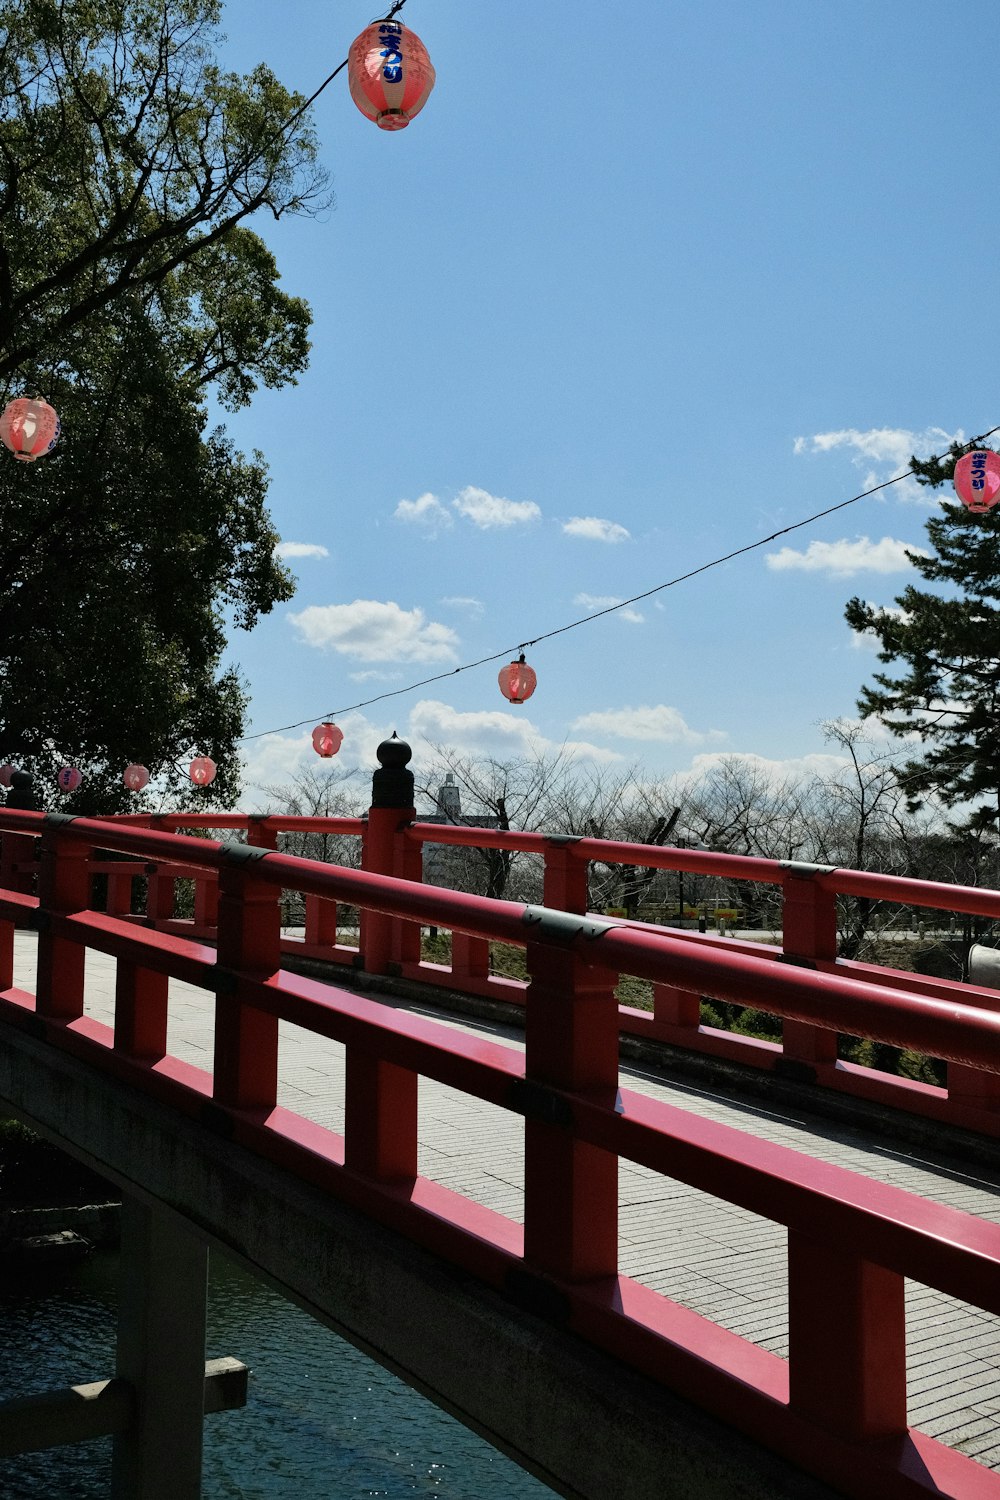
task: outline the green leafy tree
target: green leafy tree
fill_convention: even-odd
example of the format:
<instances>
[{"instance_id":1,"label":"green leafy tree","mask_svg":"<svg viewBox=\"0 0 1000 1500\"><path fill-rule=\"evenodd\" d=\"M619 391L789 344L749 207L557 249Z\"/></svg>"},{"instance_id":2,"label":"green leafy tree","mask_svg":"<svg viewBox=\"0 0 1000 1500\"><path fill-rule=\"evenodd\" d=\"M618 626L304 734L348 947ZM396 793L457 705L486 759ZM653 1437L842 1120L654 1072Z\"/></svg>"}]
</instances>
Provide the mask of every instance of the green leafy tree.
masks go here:
<instances>
[{"instance_id":1,"label":"green leafy tree","mask_svg":"<svg viewBox=\"0 0 1000 1500\"><path fill-rule=\"evenodd\" d=\"M855 597L846 605L846 619L852 629L878 638L880 661L897 669L875 673L873 685L864 688L858 705L862 716L877 715L895 736L920 744L920 751L904 759L896 771L912 811L926 798L934 798L947 809L962 810L954 826L972 832L996 831L1000 810L1000 510L974 515L959 503L946 501L926 523L930 549L907 552L912 564L931 588L908 585L892 607L878 607ZM950 480L964 447L954 443L946 456L911 463L921 483L937 488Z\"/></svg>"},{"instance_id":2,"label":"green leafy tree","mask_svg":"<svg viewBox=\"0 0 1000 1500\"><path fill-rule=\"evenodd\" d=\"M302 97L286 90L263 64L245 78L219 69L213 51L221 9L219 0L0 0L0 351L0 379L20 373L26 363L61 354L76 337L88 335L106 308L130 293L144 299L160 295L160 311L170 315L174 295L191 296L182 274L179 286L172 275L197 262L196 280L226 298L234 288L231 232L259 210L279 217L304 210L321 199L324 183ZM255 288L266 292L264 306L254 312L239 295L236 321L257 333L277 307L265 269ZM234 259L241 292L252 291L254 270L245 252ZM229 367L232 350L217 344L214 354Z\"/></svg>"},{"instance_id":3,"label":"green leafy tree","mask_svg":"<svg viewBox=\"0 0 1000 1500\"><path fill-rule=\"evenodd\" d=\"M245 629L293 591L293 579L275 558L263 457L238 453L221 428L209 430L206 400L237 410L259 386L292 382L308 361L309 306L281 289L274 256L244 221L263 209L275 217L307 211L322 200L323 180L303 98L284 89L265 66L242 78L219 69L212 50L221 7L215 0L0 0L0 404L16 394L43 394L60 413L64 436L52 454L27 466L0 452L0 757L35 769L44 787L59 764L76 763L86 772L83 788L68 803L73 810L112 812L126 803L120 773L128 760L142 760L177 799L205 798L187 783L184 761L196 749L214 756L221 770L209 796L229 805L239 792L238 742L247 698L238 672L219 666L231 628Z\"/></svg>"}]
</instances>

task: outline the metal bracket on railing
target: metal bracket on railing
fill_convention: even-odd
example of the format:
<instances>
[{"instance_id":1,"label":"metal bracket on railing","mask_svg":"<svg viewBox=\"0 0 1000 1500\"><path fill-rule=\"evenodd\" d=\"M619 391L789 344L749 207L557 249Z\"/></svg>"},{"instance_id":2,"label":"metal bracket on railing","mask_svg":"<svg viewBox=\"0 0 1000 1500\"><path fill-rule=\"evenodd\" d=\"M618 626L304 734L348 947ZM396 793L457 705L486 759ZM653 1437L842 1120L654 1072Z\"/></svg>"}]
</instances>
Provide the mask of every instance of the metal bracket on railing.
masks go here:
<instances>
[{"instance_id":1,"label":"metal bracket on railing","mask_svg":"<svg viewBox=\"0 0 1000 1500\"><path fill-rule=\"evenodd\" d=\"M275 852L271 849L245 844L230 840L221 841L219 852L220 857L230 863L245 863L260 860Z\"/></svg>"},{"instance_id":2,"label":"metal bracket on railing","mask_svg":"<svg viewBox=\"0 0 1000 1500\"><path fill-rule=\"evenodd\" d=\"M44 826L54 828L63 826L77 820L77 815L55 812L48 812L44 818Z\"/></svg>"},{"instance_id":3,"label":"metal bracket on railing","mask_svg":"<svg viewBox=\"0 0 1000 1500\"><path fill-rule=\"evenodd\" d=\"M809 863L804 861L785 860L778 862L781 868L786 871L795 878L804 879L810 879L817 875L825 875L834 873L838 867L822 864Z\"/></svg>"},{"instance_id":4,"label":"metal bracket on railing","mask_svg":"<svg viewBox=\"0 0 1000 1500\"><path fill-rule=\"evenodd\" d=\"M506 1107L527 1119L572 1128L574 1120L572 1108L568 1101L539 1083L525 1079L515 1079L510 1085L507 1094Z\"/></svg>"},{"instance_id":5,"label":"metal bracket on railing","mask_svg":"<svg viewBox=\"0 0 1000 1500\"><path fill-rule=\"evenodd\" d=\"M622 923L585 917L540 906L526 905L521 920L526 926L537 927L541 936L569 947L579 935L594 941L602 937Z\"/></svg>"}]
</instances>

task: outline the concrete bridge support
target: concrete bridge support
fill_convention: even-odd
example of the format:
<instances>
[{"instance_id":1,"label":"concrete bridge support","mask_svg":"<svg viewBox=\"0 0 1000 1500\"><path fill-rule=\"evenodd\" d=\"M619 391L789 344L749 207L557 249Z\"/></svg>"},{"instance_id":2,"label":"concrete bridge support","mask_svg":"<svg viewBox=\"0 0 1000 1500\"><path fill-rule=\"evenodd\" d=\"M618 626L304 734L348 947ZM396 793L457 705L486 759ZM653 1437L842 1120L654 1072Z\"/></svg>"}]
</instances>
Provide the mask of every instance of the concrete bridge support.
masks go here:
<instances>
[{"instance_id":1,"label":"concrete bridge support","mask_svg":"<svg viewBox=\"0 0 1000 1500\"><path fill-rule=\"evenodd\" d=\"M116 1373L138 1393L135 1421L114 1439L111 1500L198 1500L201 1494L208 1248L171 1212L127 1199L123 1202Z\"/></svg>"}]
</instances>

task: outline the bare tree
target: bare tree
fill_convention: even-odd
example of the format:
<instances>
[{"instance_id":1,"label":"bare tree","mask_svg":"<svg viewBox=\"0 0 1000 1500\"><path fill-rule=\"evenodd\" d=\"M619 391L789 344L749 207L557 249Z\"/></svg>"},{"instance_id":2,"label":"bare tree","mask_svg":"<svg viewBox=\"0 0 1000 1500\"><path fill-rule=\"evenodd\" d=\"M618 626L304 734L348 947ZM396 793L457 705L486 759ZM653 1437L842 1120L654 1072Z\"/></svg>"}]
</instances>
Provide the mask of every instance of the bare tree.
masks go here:
<instances>
[{"instance_id":1,"label":"bare tree","mask_svg":"<svg viewBox=\"0 0 1000 1500\"><path fill-rule=\"evenodd\" d=\"M417 795L428 800L436 813L459 824L471 818L472 824L506 830L533 831L543 827L552 832L549 815L552 798L568 767L569 759L563 749L551 755L532 755L506 761L491 756L475 757L461 756L436 743L431 746L435 759L415 777ZM454 879L463 887L499 899L508 896L516 874L529 875L528 888L537 888L537 863L514 851L484 848L469 850L464 860L457 855L448 863ZM455 816L439 796L439 789L446 774L450 774L461 795L462 813Z\"/></svg>"},{"instance_id":2,"label":"bare tree","mask_svg":"<svg viewBox=\"0 0 1000 1500\"><path fill-rule=\"evenodd\" d=\"M261 787L264 798L263 812L294 817L359 817L369 804L367 780L359 768L341 773L310 767L295 772L289 782ZM279 845L283 852L348 868L359 868L361 859L361 839L350 834L325 831L292 831L279 835ZM299 926L304 920L304 899L299 892L287 892L284 919L287 926Z\"/></svg>"}]
</instances>

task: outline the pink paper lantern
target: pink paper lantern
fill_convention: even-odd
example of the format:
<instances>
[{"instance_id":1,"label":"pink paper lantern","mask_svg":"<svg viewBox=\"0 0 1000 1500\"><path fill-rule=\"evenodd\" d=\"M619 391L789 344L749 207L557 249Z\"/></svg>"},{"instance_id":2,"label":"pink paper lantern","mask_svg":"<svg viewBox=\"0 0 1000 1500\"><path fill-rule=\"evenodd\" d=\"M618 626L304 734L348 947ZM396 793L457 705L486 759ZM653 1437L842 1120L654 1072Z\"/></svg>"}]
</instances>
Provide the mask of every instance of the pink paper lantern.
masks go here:
<instances>
[{"instance_id":1,"label":"pink paper lantern","mask_svg":"<svg viewBox=\"0 0 1000 1500\"><path fill-rule=\"evenodd\" d=\"M78 768L61 768L57 774L56 780L59 790L65 794L71 793L77 789L82 781L82 774Z\"/></svg>"},{"instance_id":2,"label":"pink paper lantern","mask_svg":"<svg viewBox=\"0 0 1000 1500\"><path fill-rule=\"evenodd\" d=\"M215 763L209 756L199 756L192 760L189 770L190 778L195 785L202 786L207 786L215 779L217 768Z\"/></svg>"},{"instance_id":3,"label":"pink paper lantern","mask_svg":"<svg viewBox=\"0 0 1000 1500\"><path fill-rule=\"evenodd\" d=\"M501 692L512 704L522 704L534 693L537 683L536 672L526 663L523 652L519 659L502 668L497 676Z\"/></svg>"},{"instance_id":4,"label":"pink paper lantern","mask_svg":"<svg viewBox=\"0 0 1000 1500\"><path fill-rule=\"evenodd\" d=\"M131 791L140 791L150 782L150 772L145 766L134 763L127 766L123 774L124 785Z\"/></svg>"},{"instance_id":5,"label":"pink paper lantern","mask_svg":"<svg viewBox=\"0 0 1000 1500\"><path fill-rule=\"evenodd\" d=\"M402 130L423 107L434 85L435 72L423 43L415 34L396 21L381 21L368 26L351 45L348 56L348 73L351 96L359 109L383 130Z\"/></svg>"},{"instance_id":6,"label":"pink paper lantern","mask_svg":"<svg viewBox=\"0 0 1000 1500\"><path fill-rule=\"evenodd\" d=\"M313 747L317 754L323 758L329 758L337 754L343 742L344 736L339 727L333 723L325 721L315 727L312 733L312 741Z\"/></svg>"},{"instance_id":7,"label":"pink paper lantern","mask_svg":"<svg viewBox=\"0 0 1000 1500\"><path fill-rule=\"evenodd\" d=\"M962 502L974 513L984 513L1000 500L1000 455L990 450L976 450L963 456L956 464L953 479L955 489Z\"/></svg>"},{"instance_id":8,"label":"pink paper lantern","mask_svg":"<svg viewBox=\"0 0 1000 1500\"><path fill-rule=\"evenodd\" d=\"M7 404L0 416L0 439L19 461L32 462L52 449L58 440L60 432L60 423L55 410L41 398L17 398Z\"/></svg>"},{"instance_id":9,"label":"pink paper lantern","mask_svg":"<svg viewBox=\"0 0 1000 1500\"><path fill-rule=\"evenodd\" d=\"M0 767L0 785L10 788L11 784L11 779L14 769L13 765L5 764Z\"/></svg>"}]
</instances>

